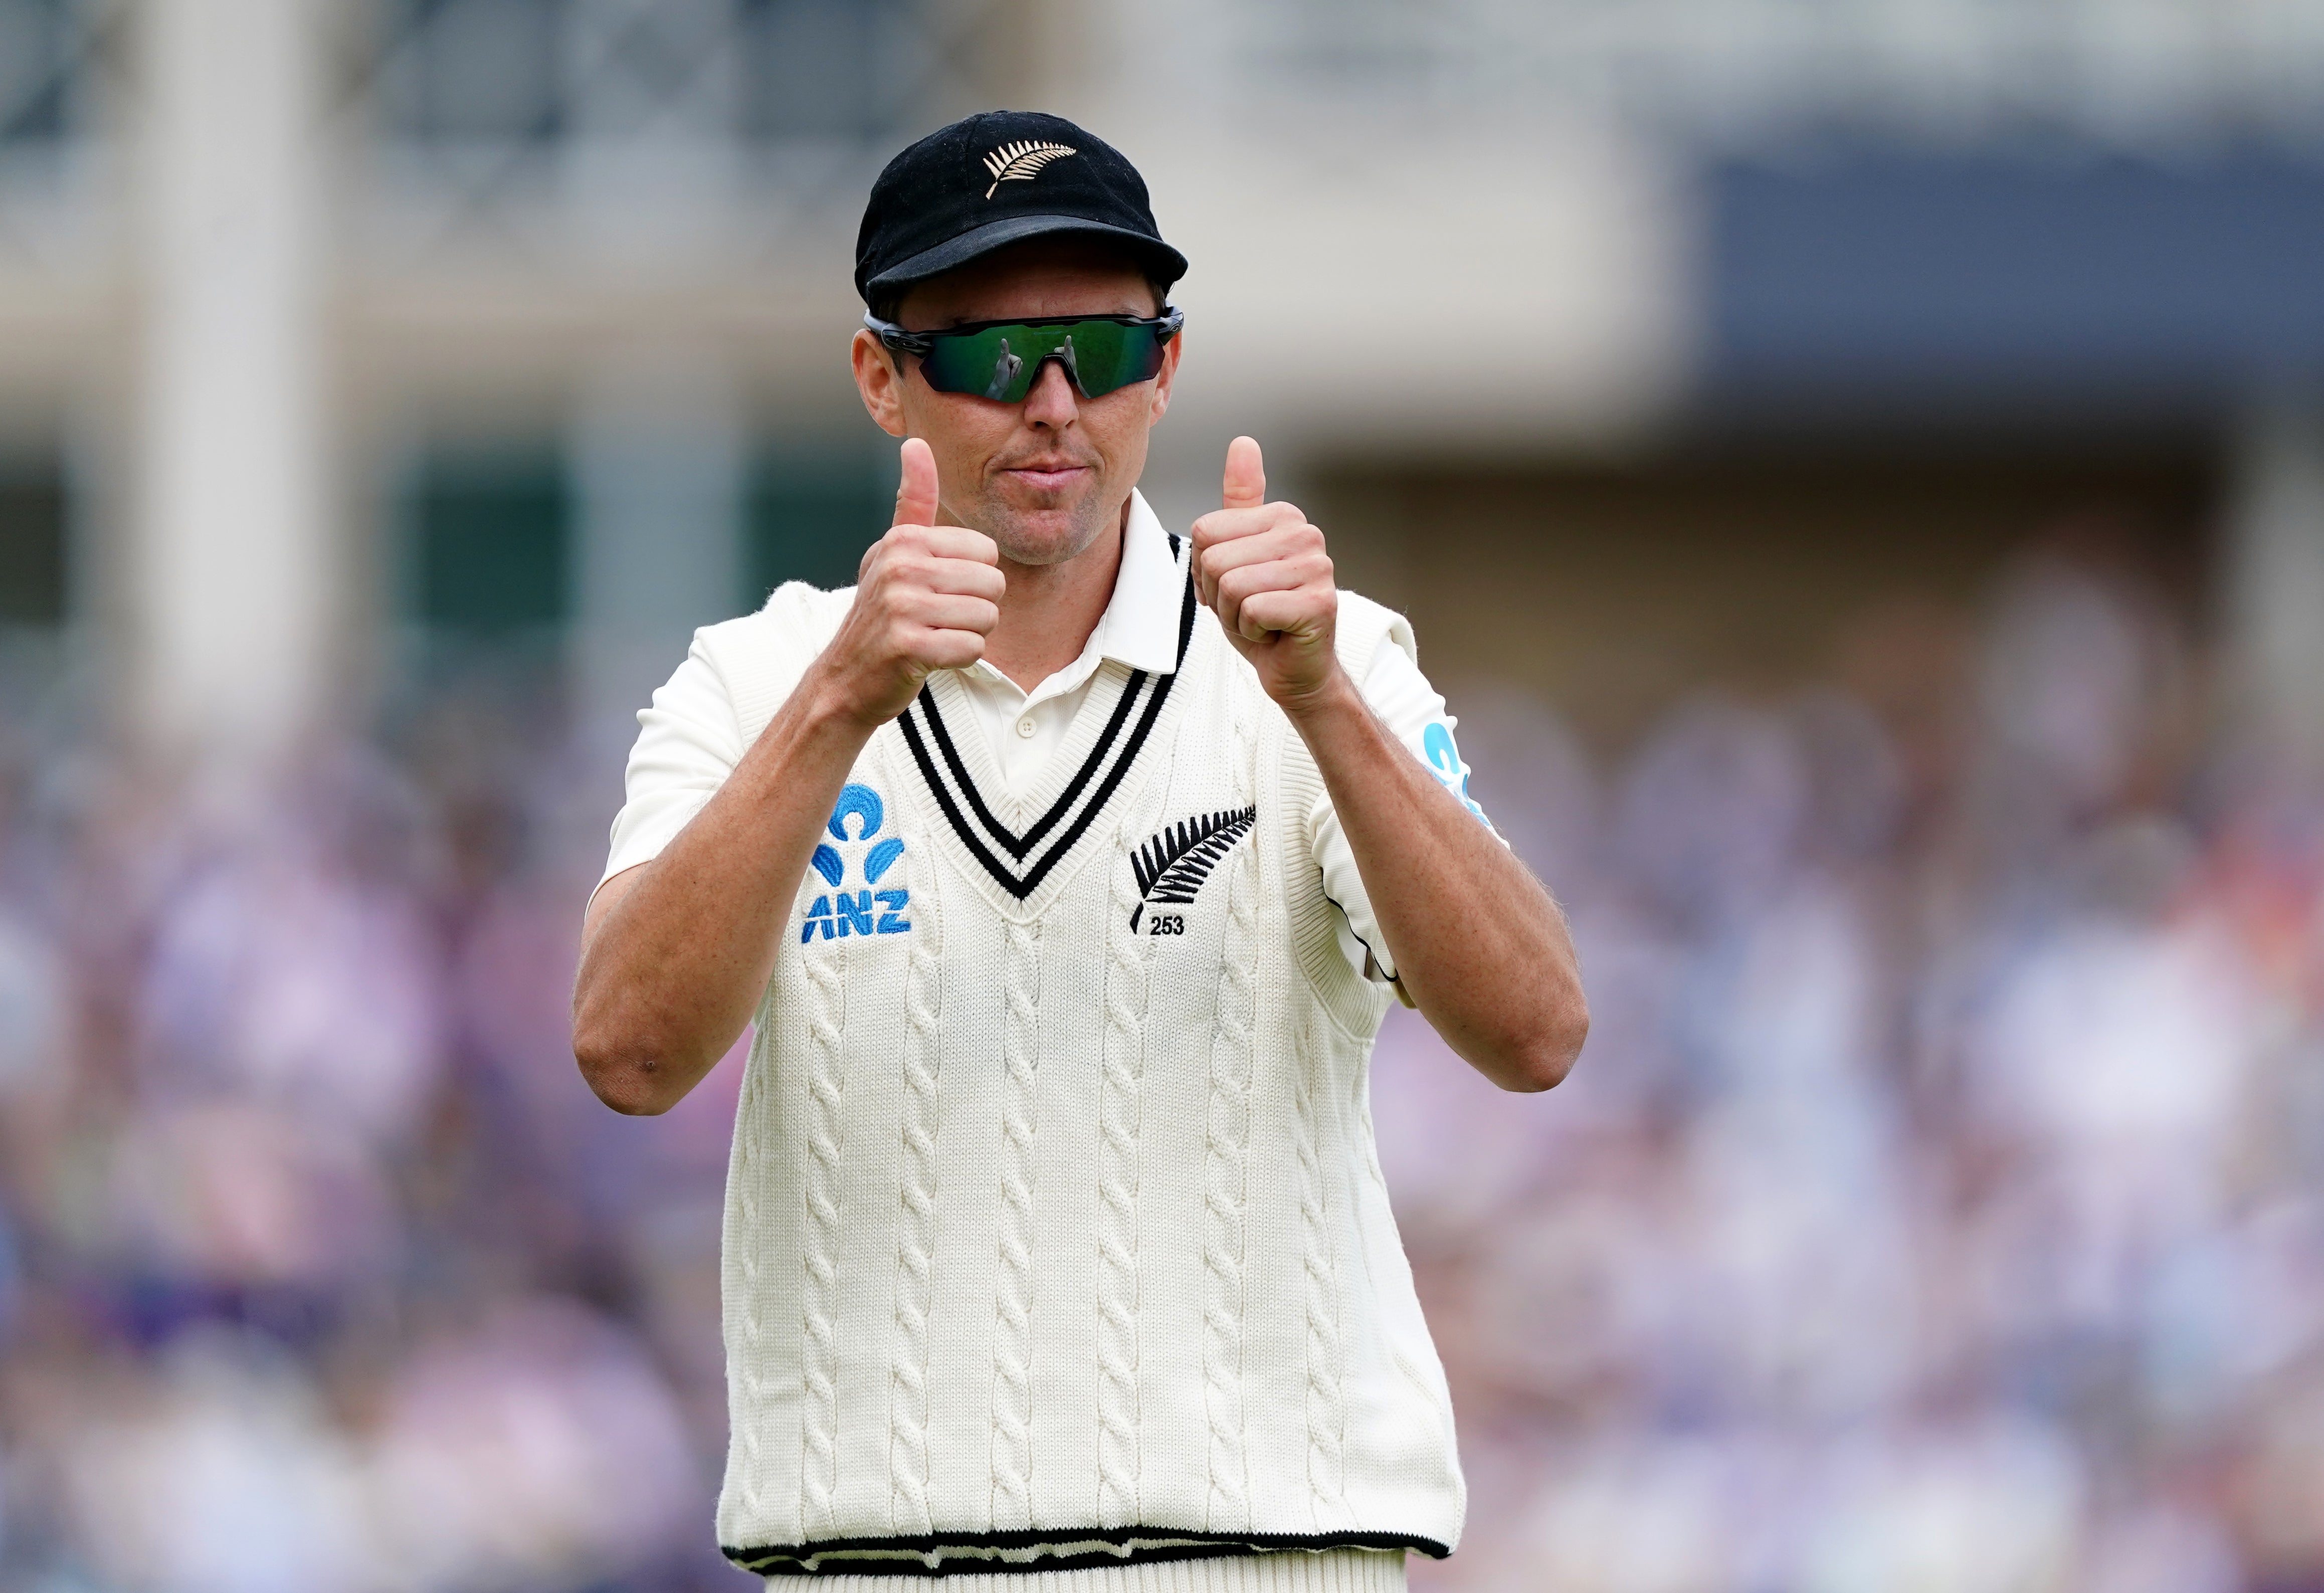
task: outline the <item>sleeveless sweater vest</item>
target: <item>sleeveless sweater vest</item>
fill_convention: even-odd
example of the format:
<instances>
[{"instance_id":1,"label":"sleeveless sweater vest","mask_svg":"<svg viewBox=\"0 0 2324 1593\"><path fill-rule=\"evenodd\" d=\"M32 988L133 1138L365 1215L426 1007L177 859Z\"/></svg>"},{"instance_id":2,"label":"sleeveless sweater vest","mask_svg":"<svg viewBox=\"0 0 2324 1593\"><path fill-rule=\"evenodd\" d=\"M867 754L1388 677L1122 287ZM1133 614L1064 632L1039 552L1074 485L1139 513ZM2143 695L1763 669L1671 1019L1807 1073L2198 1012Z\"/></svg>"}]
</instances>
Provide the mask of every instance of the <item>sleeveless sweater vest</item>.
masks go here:
<instances>
[{"instance_id":1,"label":"sleeveless sweater vest","mask_svg":"<svg viewBox=\"0 0 2324 1593\"><path fill-rule=\"evenodd\" d=\"M1388 997L1347 965L1305 830L1323 783L1302 741L1186 584L1175 675L1102 666L1058 759L1021 800L1010 799L955 676L943 672L867 745L814 854L758 1017L731 1156L722 1252L731 1440L717 1523L726 1555L761 1574L987 1573L1348 1546L1449 1553L1465 1507L1446 1386L1417 1302L1373 1149L1366 1067ZM791 583L757 613L703 631L750 744L835 630L853 596ZM1386 635L1413 646L1400 616L1343 593L1338 648L1353 672Z\"/></svg>"}]
</instances>

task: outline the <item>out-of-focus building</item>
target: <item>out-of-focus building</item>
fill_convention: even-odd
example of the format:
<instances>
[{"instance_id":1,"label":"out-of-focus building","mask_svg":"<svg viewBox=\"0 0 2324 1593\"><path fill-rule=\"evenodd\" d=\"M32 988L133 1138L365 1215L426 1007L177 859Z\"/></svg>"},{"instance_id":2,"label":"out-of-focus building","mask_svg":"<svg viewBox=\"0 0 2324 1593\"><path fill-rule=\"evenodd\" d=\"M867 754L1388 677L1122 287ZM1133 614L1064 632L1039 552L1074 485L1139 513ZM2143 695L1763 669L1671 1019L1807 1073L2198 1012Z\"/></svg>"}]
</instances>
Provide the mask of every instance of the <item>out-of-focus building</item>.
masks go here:
<instances>
[{"instance_id":1,"label":"out-of-focus building","mask_svg":"<svg viewBox=\"0 0 2324 1593\"><path fill-rule=\"evenodd\" d=\"M1170 13L1043 0L0 0L1 605L12 623L79 635L127 723L163 738L199 726L267 740L317 711L347 712L464 636L520 633L574 663L584 702L632 704L697 621L739 609L787 573L842 579L877 519L887 454L848 394L846 267L862 189L888 152L952 115L985 104L1046 104L1087 119L1144 164L1167 229L1189 250L1190 366L1150 483L1174 515L1198 511L1225 436L1260 435L1282 484L1330 506L1351 576L1415 608L1446 668L1515 674L1618 727L1707 670L1793 670L1895 572L1964 591L2033 523L2075 504L2119 510L2243 640L2256 702L2305 692L2321 668L2297 615L2324 592L2312 538L2324 308L2309 286L2324 237L2324 23L2299 0L1989 5L1973 0L1504 5L1193 4ZM1469 591L1475 569L1496 569L1504 612Z\"/></svg>"}]
</instances>

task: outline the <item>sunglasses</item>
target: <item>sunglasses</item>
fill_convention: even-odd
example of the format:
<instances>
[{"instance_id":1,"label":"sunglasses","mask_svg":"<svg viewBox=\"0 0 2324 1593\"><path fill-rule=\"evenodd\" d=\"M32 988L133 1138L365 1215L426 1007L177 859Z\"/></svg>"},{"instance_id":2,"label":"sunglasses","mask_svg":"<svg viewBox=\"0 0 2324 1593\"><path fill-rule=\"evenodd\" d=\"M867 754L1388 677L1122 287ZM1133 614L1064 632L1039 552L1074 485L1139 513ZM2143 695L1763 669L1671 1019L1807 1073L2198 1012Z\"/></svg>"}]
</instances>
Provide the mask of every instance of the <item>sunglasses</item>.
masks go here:
<instances>
[{"instance_id":1,"label":"sunglasses","mask_svg":"<svg viewBox=\"0 0 2324 1593\"><path fill-rule=\"evenodd\" d=\"M1183 326L1183 311L1169 307L1161 317L1148 318L1122 316L1041 318L1029 321L977 323L918 334L867 314L863 323L890 350L918 355L923 380L936 391L971 394L1011 404L1024 401L1047 360L1056 359L1083 397L1096 398L1121 387L1154 378L1164 364L1164 347Z\"/></svg>"}]
</instances>

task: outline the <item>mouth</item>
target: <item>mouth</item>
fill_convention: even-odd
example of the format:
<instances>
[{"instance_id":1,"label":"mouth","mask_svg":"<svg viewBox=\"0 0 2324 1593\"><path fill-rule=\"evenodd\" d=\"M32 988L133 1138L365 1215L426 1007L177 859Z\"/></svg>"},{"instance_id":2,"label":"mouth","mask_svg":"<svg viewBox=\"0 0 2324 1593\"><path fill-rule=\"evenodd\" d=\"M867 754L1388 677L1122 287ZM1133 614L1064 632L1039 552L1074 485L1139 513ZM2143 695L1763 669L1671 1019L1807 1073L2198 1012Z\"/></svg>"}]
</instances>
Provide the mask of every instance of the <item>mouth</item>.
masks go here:
<instances>
[{"instance_id":1,"label":"mouth","mask_svg":"<svg viewBox=\"0 0 2324 1593\"><path fill-rule=\"evenodd\" d=\"M1090 466L1067 460L1037 461L1016 466L1004 467L1000 474L1038 494L1056 493L1077 486L1092 474Z\"/></svg>"}]
</instances>

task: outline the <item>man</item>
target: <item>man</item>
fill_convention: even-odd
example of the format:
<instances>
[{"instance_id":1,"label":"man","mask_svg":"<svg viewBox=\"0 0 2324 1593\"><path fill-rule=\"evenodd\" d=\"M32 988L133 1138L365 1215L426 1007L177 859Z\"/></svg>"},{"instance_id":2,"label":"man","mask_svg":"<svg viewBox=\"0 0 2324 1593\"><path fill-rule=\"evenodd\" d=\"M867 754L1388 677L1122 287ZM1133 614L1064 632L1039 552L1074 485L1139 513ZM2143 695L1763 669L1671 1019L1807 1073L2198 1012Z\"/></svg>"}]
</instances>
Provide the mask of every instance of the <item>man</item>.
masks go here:
<instances>
[{"instance_id":1,"label":"man","mask_svg":"<svg viewBox=\"0 0 2324 1593\"><path fill-rule=\"evenodd\" d=\"M1447 719L1397 615L1334 587L1322 533L1288 503L1267 502L1259 446L1239 437L1226 456L1222 509L1174 536L1133 490L1185 345L1164 295L1186 264L1158 235L1139 174L1105 143L1058 117L993 112L946 127L899 155L875 183L859 239L857 285L872 311L852 353L864 406L902 447L894 523L840 593L788 584L755 615L707 628L642 720L605 879L589 907L575 1014L575 1052L596 1093L620 1111L663 1111L756 1019L730 1168L723 1285L733 1432L718 1525L729 1558L766 1575L844 1575L861 1587L932 1573L1046 1573L1038 1588L1399 1588L1406 1549L1447 1553L1464 1508L1446 1393L1379 1178L1363 1082L1370 1043L1394 988L1489 1078L1517 1091L1554 1085L1580 1049L1587 1017L1562 916L1473 808Z\"/></svg>"}]
</instances>

